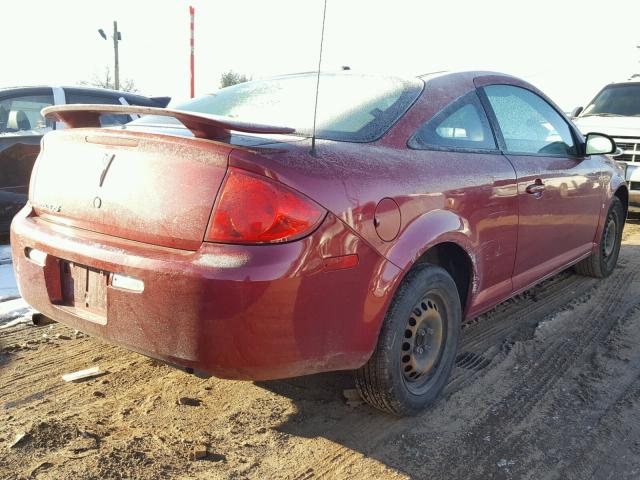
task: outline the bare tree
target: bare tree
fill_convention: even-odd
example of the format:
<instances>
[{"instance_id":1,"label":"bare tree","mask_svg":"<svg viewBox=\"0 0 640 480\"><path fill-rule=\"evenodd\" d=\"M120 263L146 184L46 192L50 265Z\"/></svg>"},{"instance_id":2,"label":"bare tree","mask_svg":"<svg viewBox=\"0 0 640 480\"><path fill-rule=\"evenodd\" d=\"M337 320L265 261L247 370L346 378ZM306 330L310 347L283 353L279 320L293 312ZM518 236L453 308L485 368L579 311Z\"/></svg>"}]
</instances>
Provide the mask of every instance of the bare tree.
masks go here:
<instances>
[{"instance_id":1,"label":"bare tree","mask_svg":"<svg viewBox=\"0 0 640 480\"><path fill-rule=\"evenodd\" d=\"M115 89L115 83L113 75L109 66L105 67L103 75L93 74L90 80L80 81L79 84L85 86L89 86L110 89ZM132 79L125 79L120 81L120 91L135 93L138 91Z\"/></svg>"},{"instance_id":2,"label":"bare tree","mask_svg":"<svg viewBox=\"0 0 640 480\"><path fill-rule=\"evenodd\" d=\"M249 81L251 79L244 74L240 74L233 71L234 70L230 70L221 75L220 87L222 88Z\"/></svg>"}]
</instances>

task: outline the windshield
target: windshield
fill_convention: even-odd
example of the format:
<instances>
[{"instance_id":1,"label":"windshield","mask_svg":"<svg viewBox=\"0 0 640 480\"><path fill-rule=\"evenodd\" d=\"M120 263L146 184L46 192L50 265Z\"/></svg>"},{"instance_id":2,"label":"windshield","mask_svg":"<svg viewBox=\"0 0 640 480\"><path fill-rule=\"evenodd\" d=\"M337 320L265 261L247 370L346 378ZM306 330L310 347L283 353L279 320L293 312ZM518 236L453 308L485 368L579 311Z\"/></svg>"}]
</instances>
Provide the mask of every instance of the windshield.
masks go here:
<instances>
[{"instance_id":1,"label":"windshield","mask_svg":"<svg viewBox=\"0 0 640 480\"><path fill-rule=\"evenodd\" d=\"M420 79L406 80L393 77L383 77L346 74L322 74L320 78L316 134L317 138L342 141L363 142L372 141L380 137L401 117L421 93L424 84ZM308 136L312 133L317 74L298 74L270 79L241 83L179 105L173 109L225 116L242 121L295 128L297 134ZM161 119L157 117L144 117L135 123L170 123L172 119Z\"/></svg>"},{"instance_id":2,"label":"windshield","mask_svg":"<svg viewBox=\"0 0 640 480\"><path fill-rule=\"evenodd\" d=\"M628 84L623 84L611 85L604 88L586 108L582 116L598 115L607 116L640 116L640 83L632 83Z\"/></svg>"}]
</instances>

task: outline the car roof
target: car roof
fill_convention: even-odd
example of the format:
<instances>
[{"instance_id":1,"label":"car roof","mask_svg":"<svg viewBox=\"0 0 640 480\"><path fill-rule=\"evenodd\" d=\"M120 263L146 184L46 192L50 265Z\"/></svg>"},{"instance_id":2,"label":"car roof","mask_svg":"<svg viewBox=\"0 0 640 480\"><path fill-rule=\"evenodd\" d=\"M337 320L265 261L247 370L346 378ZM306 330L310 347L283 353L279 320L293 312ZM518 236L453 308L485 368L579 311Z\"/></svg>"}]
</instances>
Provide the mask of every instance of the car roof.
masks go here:
<instances>
[{"instance_id":1,"label":"car roof","mask_svg":"<svg viewBox=\"0 0 640 480\"><path fill-rule=\"evenodd\" d=\"M640 78L636 79L632 79L614 82L609 83L607 86L620 85L640 85Z\"/></svg>"},{"instance_id":2,"label":"car roof","mask_svg":"<svg viewBox=\"0 0 640 480\"><path fill-rule=\"evenodd\" d=\"M145 98L147 99L152 98L140 94L96 87L74 86L46 85L35 85L31 86L0 87L0 94L15 91L30 91L47 88L50 89L56 87L64 89L66 91L71 91L104 95L105 94L113 96L123 96Z\"/></svg>"},{"instance_id":3,"label":"car roof","mask_svg":"<svg viewBox=\"0 0 640 480\"><path fill-rule=\"evenodd\" d=\"M451 78L456 78L473 79L485 77L502 78L506 80L511 80L522 81L521 78L501 72L484 70L445 70L441 71L436 71L420 75L417 77L426 81L437 78L447 76Z\"/></svg>"}]
</instances>

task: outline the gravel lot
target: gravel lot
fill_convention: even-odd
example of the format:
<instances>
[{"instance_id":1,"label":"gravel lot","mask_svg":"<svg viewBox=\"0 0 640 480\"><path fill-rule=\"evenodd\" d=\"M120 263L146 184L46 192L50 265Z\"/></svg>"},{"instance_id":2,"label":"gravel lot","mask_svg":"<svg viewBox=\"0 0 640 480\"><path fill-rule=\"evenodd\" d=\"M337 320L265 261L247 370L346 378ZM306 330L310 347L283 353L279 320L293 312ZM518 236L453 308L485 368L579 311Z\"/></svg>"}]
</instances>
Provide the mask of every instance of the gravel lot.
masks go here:
<instances>
[{"instance_id":1,"label":"gravel lot","mask_svg":"<svg viewBox=\"0 0 640 480\"><path fill-rule=\"evenodd\" d=\"M379 413L355 400L345 401L342 390L354 388L349 374L339 373L260 383L200 379L57 325L37 327L19 321L25 310L0 318L0 478L180 478L288 478L397 478L640 479L640 222L627 223L619 266L610 278L600 281L564 272L477 319L465 328L457 367L443 399L418 418L398 419ZM60 375L98 365L106 374L81 383L64 383Z\"/></svg>"}]
</instances>

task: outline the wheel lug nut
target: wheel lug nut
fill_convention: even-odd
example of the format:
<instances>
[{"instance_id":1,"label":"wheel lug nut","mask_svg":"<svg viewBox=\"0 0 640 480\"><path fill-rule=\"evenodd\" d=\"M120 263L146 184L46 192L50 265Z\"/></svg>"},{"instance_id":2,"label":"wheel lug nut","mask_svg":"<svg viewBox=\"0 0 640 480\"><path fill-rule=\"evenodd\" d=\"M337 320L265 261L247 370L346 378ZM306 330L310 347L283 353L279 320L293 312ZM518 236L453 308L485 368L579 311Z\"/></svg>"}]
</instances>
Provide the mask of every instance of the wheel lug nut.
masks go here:
<instances>
[{"instance_id":1,"label":"wheel lug nut","mask_svg":"<svg viewBox=\"0 0 640 480\"><path fill-rule=\"evenodd\" d=\"M424 328L420 328L418 331L418 335L423 336L425 336L426 333Z\"/></svg>"},{"instance_id":2,"label":"wheel lug nut","mask_svg":"<svg viewBox=\"0 0 640 480\"><path fill-rule=\"evenodd\" d=\"M418 347L416 351L418 354L422 354L424 351L425 350L421 347Z\"/></svg>"}]
</instances>

